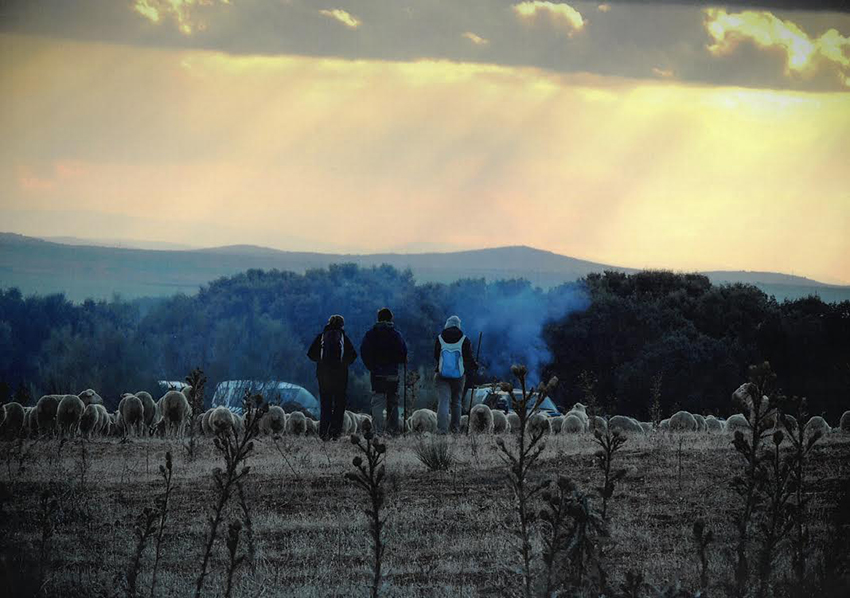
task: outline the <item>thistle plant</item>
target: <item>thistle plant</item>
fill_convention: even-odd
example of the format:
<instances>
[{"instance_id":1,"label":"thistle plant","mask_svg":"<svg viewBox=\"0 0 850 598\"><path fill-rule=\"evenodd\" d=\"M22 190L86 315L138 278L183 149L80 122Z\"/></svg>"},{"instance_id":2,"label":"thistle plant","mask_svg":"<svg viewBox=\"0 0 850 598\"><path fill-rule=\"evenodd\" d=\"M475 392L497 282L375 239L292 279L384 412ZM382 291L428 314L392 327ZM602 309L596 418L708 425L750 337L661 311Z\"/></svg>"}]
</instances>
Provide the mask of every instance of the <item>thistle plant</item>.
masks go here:
<instances>
[{"instance_id":1,"label":"thistle plant","mask_svg":"<svg viewBox=\"0 0 850 598\"><path fill-rule=\"evenodd\" d=\"M230 598L232 594L233 577L236 571L245 559L245 555L238 556L238 550L241 528L241 523L237 520L229 524L226 545L229 557L227 571L227 580L225 594L225 598Z\"/></svg>"},{"instance_id":2,"label":"thistle plant","mask_svg":"<svg viewBox=\"0 0 850 598\"><path fill-rule=\"evenodd\" d=\"M519 398L514 396L512 384L504 383L500 387L510 395L512 408L517 414L520 423L515 446L509 448L502 438L497 438L496 442L501 460L509 466L507 480L517 500L517 508L520 525L519 534L521 545L520 550L523 564L524 592L526 597L530 598L532 590L532 572L531 527L535 518L530 506L530 501L546 487L547 483L531 483L529 476L546 445L542 442L543 432L529 434L526 424L529 418L539 411L540 405L557 384L557 378L553 377L548 384L541 384L537 390L526 388L527 367L523 365L513 365L510 370L520 384L521 394Z\"/></svg>"},{"instance_id":3,"label":"thistle plant","mask_svg":"<svg viewBox=\"0 0 850 598\"><path fill-rule=\"evenodd\" d=\"M159 520L155 543L155 556L153 568L150 592L151 598L155 595L159 565L160 563L164 532L166 527L169 510L169 505L172 488L172 484L173 464L171 452L166 452L165 465L160 465L159 471L165 486L164 493L157 498L156 504L159 515Z\"/></svg>"},{"instance_id":4,"label":"thistle plant","mask_svg":"<svg viewBox=\"0 0 850 598\"><path fill-rule=\"evenodd\" d=\"M373 547L373 577L371 591L372 598L377 598L381 584L384 549L382 534L385 521L381 516L381 510L384 506L385 496L383 485L385 478L385 463L387 446L369 433L362 439L356 434L350 437L352 444L356 446L362 455L356 455L351 462L357 471L345 473L345 478L361 489L369 496L370 506L365 512L368 518Z\"/></svg>"},{"instance_id":5,"label":"thistle plant","mask_svg":"<svg viewBox=\"0 0 850 598\"><path fill-rule=\"evenodd\" d=\"M606 427L604 434L598 428L594 432L594 442L601 447L596 454L596 462L603 475L603 484L598 490L599 494L602 499L602 519L607 521L607 510L608 502L613 496L615 485L627 474L624 468L613 469L614 454L626 443L626 437L617 430L612 431Z\"/></svg>"},{"instance_id":6,"label":"thistle plant","mask_svg":"<svg viewBox=\"0 0 850 598\"><path fill-rule=\"evenodd\" d=\"M708 548L715 540L714 535L712 530L706 528L705 523L702 519L698 519L693 523L692 536L697 554L700 562L700 588L705 589L708 585Z\"/></svg>"},{"instance_id":7,"label":"thistle plant","mask_svg":"<svg viewBox=\"0 0 850 598\"><path fill-rule=\"evenodd\" d=\"M189 460L193 460L195 456L196 446L196 434L198 417L203 408L204 400L204 392L207 379L203 372L200 368L196 368L184 379L192 388L190 403L191 411L189 430L189 437L186 445L186 449Z\"/></svg>"},{"instance_id":8,"label":"thistle plant","mask_svg":"<svg viewBox=\"0 0 850 598\"><path fill-rule=\"evenodd\" d=\"M744 459L744 470L742 475L735 476L732 481L732 488L742 501L741 511L735 514L735 524L737 528L736 560L734 586L737 595L743 597L748 593L750 570L748 555L751 526L754 516L763 504L762 490L765 482L766 473L762 445L775 418L775 411L769 405L767 395L772 394L777 377L772 371L768 362L749 368L749 382L733 394L733 398L741 403L747 414L749 430L746 435L739 430L735 432L733 443L735 450Z\"/></svg>"},{"instance_id":9,"label":"thistle plant","mask_svg":"<svg viewBox=\"0 0 850 598\"><path fill-rule=\"evenodd\" d=\"M222 429L214 439L215 450L223 457L225 467L213 469L213 476L217 497L212 510L212 514L209 518L209 527L200 572L196 581L194 598L200 598L208 568L213 546L217 537L218 529L222 522L224 510L230 499L234 489L248 474L251 468L243 464L254 448L253 439L259 434L259 423L262 417L268 410L268 404L263 402L262 396L246 394L243 402L244 422L241 433L234 427Z\"/></svg>"},{"instance_id":10,"label":"thistle plant","mask_svg":"<svg viewBox=\"0 0 850 598\"><path fill-rule=\"evenodd\" d=\"M157 531L156 520L158 516L157 510L146 506L143 511L138 517L134 528L134 532L137 539L135 551L126 577L127 589L126 594L128 598L134 598L136 595L136 588L138 576L141 569L141 563L143 554L149 539Z\"/></svg>"}]
</instances>

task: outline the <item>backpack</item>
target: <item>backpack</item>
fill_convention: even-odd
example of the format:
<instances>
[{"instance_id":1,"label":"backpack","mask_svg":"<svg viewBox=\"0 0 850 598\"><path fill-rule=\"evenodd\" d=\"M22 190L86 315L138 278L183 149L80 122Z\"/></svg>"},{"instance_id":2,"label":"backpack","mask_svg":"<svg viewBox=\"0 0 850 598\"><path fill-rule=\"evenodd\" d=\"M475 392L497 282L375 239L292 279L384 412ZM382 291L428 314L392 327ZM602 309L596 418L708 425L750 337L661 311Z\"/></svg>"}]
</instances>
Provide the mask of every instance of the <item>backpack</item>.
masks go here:
<instances>
[{"instance_id":1,"label":"backpack","mask_svg":"<svg viewBox=\"0 0 850 598\"><path fill-rule=\"evenodd\" d=\"M438 372L441 377L449 379L461 379L464 375L464 366L462 352L462 348L466 337L462 336L456 343L447 343L440 334L438 337L441 347L438 369Z\"/></svg>"},{"instance_id":2,"label":"backpack","mask_svg":"<svg viewBox=\"0 0 850 598\"><path fill-rule=\"evenodd\" d=\"M338 365L342 363L344 350L344 334L342 330L338 328L325 330L322 334L321 341L320 362L324 364L333 365Z\"/></svg>"}]
</instances>

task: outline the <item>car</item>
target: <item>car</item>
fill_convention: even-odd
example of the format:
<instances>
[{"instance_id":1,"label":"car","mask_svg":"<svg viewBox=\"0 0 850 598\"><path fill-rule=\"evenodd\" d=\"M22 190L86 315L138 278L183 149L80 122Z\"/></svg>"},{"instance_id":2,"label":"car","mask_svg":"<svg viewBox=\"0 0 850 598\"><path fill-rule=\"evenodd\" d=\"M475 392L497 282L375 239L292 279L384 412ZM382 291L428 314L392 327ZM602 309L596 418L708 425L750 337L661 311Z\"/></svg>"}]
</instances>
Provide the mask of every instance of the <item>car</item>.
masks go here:
<instances>
[{"instance_id":1,"label":"car","mask_svg":"<svg viewBox=\"0 0 850 598\"><path fill-rule=\"evenodd\" d=\"M484 386L476 387L472 399L472 404L470 405L469 390L465 395L463 404L465 408L474 406L480 404L485 404L494 409L498 409L509 413L513 411L509 394L493 384ZM550 397L546 397L539 406L539 411L543 412L552 417L562 415ZM522 399L522 393L521 389L514 389L513 394L516 400ZM531 402L528 406L529 411L533 408L534 402Z\"/></svg>"}]
</instances>

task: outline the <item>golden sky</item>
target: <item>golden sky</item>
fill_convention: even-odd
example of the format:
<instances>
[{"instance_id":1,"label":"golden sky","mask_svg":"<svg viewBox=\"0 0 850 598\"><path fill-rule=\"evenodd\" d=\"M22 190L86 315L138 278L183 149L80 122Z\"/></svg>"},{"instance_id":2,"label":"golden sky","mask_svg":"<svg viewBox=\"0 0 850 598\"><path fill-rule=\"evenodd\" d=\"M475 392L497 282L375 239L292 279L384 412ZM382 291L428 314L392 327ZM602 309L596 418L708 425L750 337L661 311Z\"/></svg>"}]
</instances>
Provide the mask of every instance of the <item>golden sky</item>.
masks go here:
<instances>
[{"instance_id":1,"label":"golden sky","mask_svg":"<svg viewBox=\"0 0 850 598\"><path fill-rule=\"evenodd\" d=\"M844 31L817 26L819 15L812 15L809 30L766 10L744 12L688 7L700 20L699 60L724 62L764 52L787 87L741 86L732 70L727 83L682 75L689 65L652 57L644 77L589 70L553 69L529 59L528 64L443 57L320 56L313 53L233 52L203 45L125 43L83 35L60 36L45 30L0 32L0 136L0 229L29 234L160 240L202 246L249 243L296 250L367 252L428 247L451 249L523 244L614 265L684 270L739 269L791 272L826 281L850 282L850 48ZM604 7L523 1L504 13L521 31L544 27L570 44L626 5L608 2ZM127 11L134 22L155 32L168 27L175 39L194 39L215 26L193 18L194 3L146 1ZM328 5L317 16L344 35L357 35L371 23L354 5ZM459 24L458 43L488 51L499 42L493 31Z\"/></svg>"}]
</instances>

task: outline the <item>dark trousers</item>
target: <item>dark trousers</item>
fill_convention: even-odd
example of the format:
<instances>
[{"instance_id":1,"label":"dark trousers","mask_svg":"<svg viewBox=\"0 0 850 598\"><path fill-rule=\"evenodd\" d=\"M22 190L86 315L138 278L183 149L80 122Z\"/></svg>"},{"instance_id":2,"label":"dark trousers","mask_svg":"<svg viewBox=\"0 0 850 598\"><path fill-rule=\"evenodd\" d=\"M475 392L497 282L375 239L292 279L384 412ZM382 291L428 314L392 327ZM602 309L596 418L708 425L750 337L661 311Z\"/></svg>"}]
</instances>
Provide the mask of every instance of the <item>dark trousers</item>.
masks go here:
<instances>
[{"instance_id":1,"label":"dark trousers","mask_svg":"<svg viewBox=\"0 0 850 598\"><path fill-rule=\"evenodd\" d=\"M324 438L337 438L341 435L346 407L347 377L347 368L343 367L338 369L320 368L317 374L319 384L321 411L319 426L319 437Z\"/></svg>"}]
</instances>

